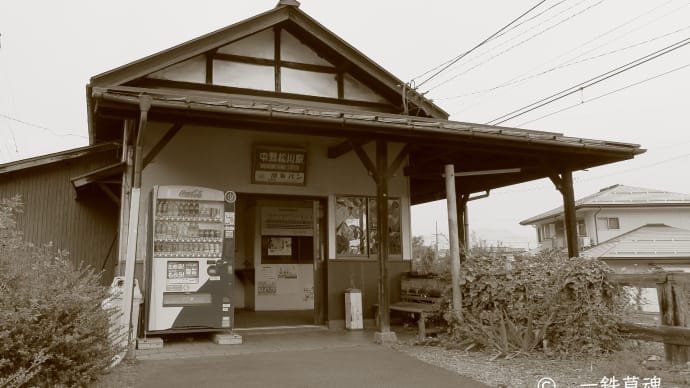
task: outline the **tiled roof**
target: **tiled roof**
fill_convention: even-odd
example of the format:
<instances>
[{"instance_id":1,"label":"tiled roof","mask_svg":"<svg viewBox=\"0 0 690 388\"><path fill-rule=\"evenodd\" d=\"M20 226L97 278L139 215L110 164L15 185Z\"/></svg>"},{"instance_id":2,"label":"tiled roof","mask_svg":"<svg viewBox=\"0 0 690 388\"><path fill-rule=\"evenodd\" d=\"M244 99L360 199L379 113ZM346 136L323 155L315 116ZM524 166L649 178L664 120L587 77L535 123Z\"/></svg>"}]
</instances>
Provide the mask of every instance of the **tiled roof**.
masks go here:
<instances>
[{"instance_id":1,"label":"tiled roof","mask_svg":"<svg viewBox=\"0 0 690 388\"><path fill-rule=\"evenodd\" d=\"M117 149L120 146L115 142L107 142L94 145L92 145L61 151L54 153L14 161L2 164L0 164L0 174L10 173L11 172L44 165L71 159L78 158L82 156L98 152L113 150Z\"/></svg>"},{"instance_id":2,"label":"tiled roof","mask_svg":"<svg viewBox=\"0 0 690 388\"><path fill-rule=\"evenodd\" d=\"M460 136L555 146L584 150L610 152L621 152L632 156L644 152L637 144L565 136L559 133L454 121L435 118L428 118L376 112L323 109L269 101L259 102L240 98L232 99L217 95L197 95L186 92L181 94L168 90L145 90L128 87L114 87L106 88L94 87L91 94L95 98L114 102L138 105L143 94L150 98L152 107L202 112L253 116L289 120L317 119L341 126L350 125L354 127L371 126L385 130L409 130L437 134L445 133ZM413 132L396 132L400 134Z\"/></svg>"},{"instance_id":3,"label":"tiled roof","mask_svg":"<svg viewBox=\"0 0 690 388\"><path fill-rule=\"evenodd\" d=\"M611 239L582 252L583 256L594 258L602 258L606 259L619 258L690 258L690 231L661 224L648 224L624 234Z\"/></svg>"},{"instance_id":4,"label":"tiled roof","mask_svg":"<svg viewBox=\"0 0 690 388\"><path fill-rule=\"evenodd\" d=\"M653 189L620 185L615 185L602 189L598 192L582 198L575 201L575 208L597 207L604 206L612 207L619 206L623 206L628 207L634 205L644 206L673 205L690 206L690 194L677 193ZM546 212L519 222L523 225L529 225L538 221L564 214L563 205Z\"/></svg>"}]
</instances>

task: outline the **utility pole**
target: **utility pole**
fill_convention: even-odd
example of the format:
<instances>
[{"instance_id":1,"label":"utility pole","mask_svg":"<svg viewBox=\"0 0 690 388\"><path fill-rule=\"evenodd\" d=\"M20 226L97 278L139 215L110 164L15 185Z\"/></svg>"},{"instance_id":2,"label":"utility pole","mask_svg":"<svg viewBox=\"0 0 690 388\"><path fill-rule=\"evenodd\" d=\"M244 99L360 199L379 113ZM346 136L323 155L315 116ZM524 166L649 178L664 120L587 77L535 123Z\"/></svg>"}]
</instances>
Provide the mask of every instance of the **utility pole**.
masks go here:
<instances>
[{"instance_id":1,"label":"utility pole","mask_svg":"<svg viewBox=\"0 0 690 388\"><path fill-rule=\"evenodd\" d=\"M435 254L434 261L438 263L439 255L438 234L438 224L436 220L435 223Z\"/></svg>"}]
</instances>

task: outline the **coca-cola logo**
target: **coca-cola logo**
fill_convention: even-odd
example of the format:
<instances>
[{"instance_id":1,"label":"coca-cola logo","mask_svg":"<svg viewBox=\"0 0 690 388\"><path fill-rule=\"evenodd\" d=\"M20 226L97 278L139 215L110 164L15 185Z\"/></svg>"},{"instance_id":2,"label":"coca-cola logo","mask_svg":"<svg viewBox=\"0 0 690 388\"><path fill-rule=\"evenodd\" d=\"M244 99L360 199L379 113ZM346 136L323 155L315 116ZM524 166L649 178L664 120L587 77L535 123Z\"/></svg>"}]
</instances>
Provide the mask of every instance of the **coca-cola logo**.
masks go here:
<instances>
[{"instance_id":1,"label":"coca-cola logo","mask_svg":"<svg viewBox=\"0 0 690 388\"><path fill-rule=\"evenodd\" d=\"M201 198L202 196L202 191L200 190L180 190L178 196L181 198Z\"/></svg>"}]
</instances>

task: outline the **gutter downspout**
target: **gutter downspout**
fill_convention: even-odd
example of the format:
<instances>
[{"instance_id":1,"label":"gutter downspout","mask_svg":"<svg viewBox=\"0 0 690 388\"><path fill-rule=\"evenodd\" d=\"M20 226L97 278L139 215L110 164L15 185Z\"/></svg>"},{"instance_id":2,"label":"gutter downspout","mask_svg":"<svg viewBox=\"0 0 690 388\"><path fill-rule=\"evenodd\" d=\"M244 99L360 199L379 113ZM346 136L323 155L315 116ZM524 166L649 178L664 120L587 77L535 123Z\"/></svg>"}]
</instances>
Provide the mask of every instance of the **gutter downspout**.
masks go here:
<instances>
[{"instance_id":1,"label":"gutter downspout","mask_svg":"<svg viewBox=\"0 0 690 388\"><path fill-rule=\"evenodd\" d=\"M598 208L598 209L594 214L593 216L594 220L594 229L595 233L596 243L595 245L598 245L599 243L598 231L597 220L597 215L601 212L602 208Z\"/></svg>"}]
</instances>

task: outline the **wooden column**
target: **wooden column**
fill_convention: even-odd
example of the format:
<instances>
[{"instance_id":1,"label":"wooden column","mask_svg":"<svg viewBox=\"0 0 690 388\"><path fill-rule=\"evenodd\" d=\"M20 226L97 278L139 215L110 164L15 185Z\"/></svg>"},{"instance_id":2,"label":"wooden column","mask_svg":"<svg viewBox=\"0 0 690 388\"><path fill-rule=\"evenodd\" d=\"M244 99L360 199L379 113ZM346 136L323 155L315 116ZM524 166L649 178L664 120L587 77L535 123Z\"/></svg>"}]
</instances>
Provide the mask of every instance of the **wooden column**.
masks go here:
<instances>
[{"instance_id":1,"label":"wooden column","mask_svg":"<svg viewBox=\"0 0 690 388\"><path fill-rule=\"evenodd\" d=\"M564 171L558 176L552 176L550 177L563 197L565 222L566 240L568 251L568 255L570 258L579 256L579 245L577 237L577 222L575 208L575 204L572 174L572 171Z\"/></svg>"},{"instance_id":2,"label":"wooden column","mask_svg":"<svg viewBox=\"0 0 690 388\"><path fill-rule=\"evenodd\" d=\"M458 218L458 211L456 199L454 164L447 164L445 167L445 174L446 192L449 232L451 267L451 280L453 309L457 319L462 320L462 302L459 284L460 270L460 254L459 241Z\"/></svg>"},{"instance_id":3,"label":"wooden column","mask_svg":"<svg viewBox=\"0 0 690 388\"><path fill-rule=\"evenodd\" d=\"M674 273L669 273L667 277L666 282L657 286L658 299L660 310L661 326L687 327L687 302L684 294L685 286L682 282L674 281ZM677 365L685 365L690 359L690 347L683 345L664 342L665 355L665 359L672 364Z\"/></svg>"},{"instance_id":4,"label":"wooden column","mask_svg":"<svg viewBox=\"0 0 690 388\"><path fill-rule=\"evenodd\" d=\"M390 295L390 288L388 276L388 254L389 250L388 225L388 160L387 143L383 140L376 140L376 174L377 198L377 233L379 273L378 286L379 291L378 295L379 311L379 331L383 337L390 332L390 311L389 307Z\"/></svg>"},{"instance_id":5,"label":"wooden column","mask_svg":"<svg viewBox=\"0 0 690 388\"><path fill-rule=\"evenodd\" d=\"M117 266L115 273L117 277L124 275L124 266L126 258L127 236L129 221L129 212L131 188L133 180L133 154L132 145L130 145L130 140L133 136L135 123L134 120L125 120L123 124L122 157L122 161L126 163L126 167L122 174L122 179L120 211L118 230L119 239L118 243Z\"/></svg>"},{"instance_id":6,"label":"wooden column","mask_svg":"<svg viewBox=\"0 0 690 388\"><path fill-rule=\"evenodd\" d=\"M134 154L134 175L129 214L129 223L126 253L125 276L123 302L123 311L122 322L126 326L127 334L126 338L128 342L126 346L130 347L136 339L130 339L131 332L131 324L130 326L132 307L134 283L134 271L135 267L139 218L143 162L143 149L144 135L147 124L148 112L151 106L151 99L148 95L140 98L140 115Z\"/></svg>"},{"instance_id":7,"label":"wooden column","mask_svg":"<svg viewBox=\"0 0 690 388\"><path fill-rule=\"evenodd\" d=\"M460 252L461 262L464 256L464 252L469 249L469 231L467 203L469 199L469 195L465 194L456 194L457 211L457 215L458 231Z\"/></svg>"}]
</instances>

